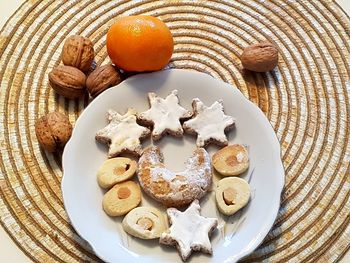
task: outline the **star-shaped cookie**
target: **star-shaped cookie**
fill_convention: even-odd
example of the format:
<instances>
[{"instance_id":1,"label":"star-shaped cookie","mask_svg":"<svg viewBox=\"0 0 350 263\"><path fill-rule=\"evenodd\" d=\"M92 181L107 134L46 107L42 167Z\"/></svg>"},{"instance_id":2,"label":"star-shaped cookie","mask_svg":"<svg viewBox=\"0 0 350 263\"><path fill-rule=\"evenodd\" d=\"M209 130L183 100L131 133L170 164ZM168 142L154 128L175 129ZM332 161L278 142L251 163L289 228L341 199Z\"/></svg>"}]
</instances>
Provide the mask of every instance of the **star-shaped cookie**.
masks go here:
<instances>
[{"instance_id":1,"label":"star-shaped cookie","mask_svg":"<svg viewBox=\"0 0 350 263\"><path fill-rule=\"evenodd\" d=\"M177 90L173 90L165 99L158 97L154 92L148 93L148 97L150 105L150 109L146 111L139 114L137 119L143 124L149 126L153 126L152 137L154 140L158 140L165 134L170 134L174 136L180 137L183 135L183 131L182 126L180 121L191 117L192 113L179 105L179 100L177 94Z\"/></svg>"},{"instance_id":2,"label":"star-shaped cookie","mask_svg":"<svg viewBox=\"0 0 350 263\"><path fill-rule=\"evenodd\" d=\"M139 125L136 122L136 109L129 108L126 114L122 115L112 109L107 112L107 119L109 123L106 127L98 131L95 136L96 140L109 145L109 149L108 156L110 158L117 156L122 153L125 152L137 155L142 155L142 149L140 140L146 137L151 133L149 129Z\"/></svg>"},{"instance_id":3,"label":"star-shaped cookie","mask_svg":"<svg viewBox=\"0 0 350 263\"><path fill-rule=\"evenodd\" d=\"M183 212L180 211L174 208L168 208L167 212L171 226L168 231L162 233L160 239L160 243L177 247L183 261L186 261L193 251L201 251L205 253L212 254L212 247L208 236L214 231L218 224L218 220L215 218L207 218L200 215L200 206L198 200L194 200L188 208Z\"/></svg>"},{"instance_id":4,"label":"star-shaped cookie","mask_svg":"<svg viewBox=\"0 0 350 263\"><path fill-rule=\"evenodd\" d=\"M198 147L203 147L208 144L212 142L217 144L220 146L224 146L228 144L228 140L224 132L234 127L235 119L232 117L224 114L224 109L222 100L216 101L209 107L208 107L201 101L197 98L192 100L192 105L194 113L193 118L183 123L183 127L186 132L192 134L197 134L197 139L196 143Z\"/></svg>"}]
</instances>

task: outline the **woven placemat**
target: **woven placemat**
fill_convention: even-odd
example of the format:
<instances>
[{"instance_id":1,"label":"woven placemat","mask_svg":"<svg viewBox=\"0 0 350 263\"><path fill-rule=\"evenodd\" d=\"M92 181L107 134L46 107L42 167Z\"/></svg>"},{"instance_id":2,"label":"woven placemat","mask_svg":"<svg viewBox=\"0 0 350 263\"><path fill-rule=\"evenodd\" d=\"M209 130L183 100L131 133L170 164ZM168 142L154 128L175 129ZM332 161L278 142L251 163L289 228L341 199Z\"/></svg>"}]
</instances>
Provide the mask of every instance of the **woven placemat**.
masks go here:
<instances>
[{"instance_id":1,"label":"woven placemat","mask_svg":"<svg viewBox=\"0 0 350 263\"><path fill-rule=\"evenodd\" d=\"M267 259L273 262L310 262L321 261L334 262L340 259L349 248L350 232L349 172L350 150L350 108L349 104L350 82L350 20L335 2L330 1L308 0L299 1L281 0L257 1L252 0L202 1L182 0L146 1L74 0L66 1L48 0L43 1L29 0L23 4L7 23L0 34L0 78L1 82L0 99L1 168L0 181L0 222L15 242L32 260L40 262L69 262L98 261L92 250L72 229L63 206L60 185L62 175L60 154L52 155L40 150L35 136L34 125L36 119L45 113L57 110L67 113L73 123L87 104L89 99L70 101L55 94L48 84L47 73L60 62L60 53L63 41L71 34L81 34L90 38L94 42L97 63L108 62L105 45L106 33L114 18L120 15L148 14L160 17L171 28L175 41L175 51L169 67L201 71L232 84L240 89L245 96L255 103L263 110L273 126L281 143L286 176L286 182L279 214L274 226L261 246L246 261L260 261ZM280 50L280 59L278 68L270 73L256 74L242 72L239 56L245 46L266 39L276 42Z\"/></svg>"}]
</instances>

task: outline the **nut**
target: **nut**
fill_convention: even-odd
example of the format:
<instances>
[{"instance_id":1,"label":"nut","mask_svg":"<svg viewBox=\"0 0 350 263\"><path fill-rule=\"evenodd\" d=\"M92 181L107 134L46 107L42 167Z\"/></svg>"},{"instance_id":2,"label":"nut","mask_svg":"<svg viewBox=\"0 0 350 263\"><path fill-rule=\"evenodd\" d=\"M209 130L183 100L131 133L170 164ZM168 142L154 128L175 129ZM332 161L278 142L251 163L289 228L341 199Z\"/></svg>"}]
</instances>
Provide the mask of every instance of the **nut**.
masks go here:
<instances>
[{"instance_id":1,"label":"nut","mask_svg":"<svg viewBox=\"0 0 350 263\"><path fill-rule=\"evenodd\" d=\"M278 50L276 46L268 41L265 41L260 43L248 46L244 50L241 56L241 61L244 68L252 71L259 72L266 72L271 70L277 66L278 62Z\"/></svg>"},{"instance_id":2,"label":"nut","mask_svg":"<svg viewBox=\"0 0 350 263\"><path fill-rule=\"evenodd\" d=\"M97 68L87 77L86 84L88 91L92 97L96 97L97 96L105 90L111 87L120 83L122 79L118 71L111 65L105 65Z\"/></svg>"},{"instance_id":3,"label":"nut","mask_svg":"<svg viewBox=\"0 0 350 263\"><path fill-rule=\"evenodd\" d=\"M230 187L226 189L223 192L223 198L225 202L227 205L234 204L235 197L237 193L236 193L235 189L234 189Z\"/></svg>"},{"instance_id":4,"label":"nut","mask_svg":"<svg viewBox=\"0 0 350 263\"><path fill-rule=\"evenodd\" d=\"M143 229L148 230L152 229L153 223L154 222L150 219L146 217L144 217L140 218L137 222L137 224L141 226Z\"/></svg>"},{"instance_id":5,"label":"nut","mask_svg":"<svg viewBox=\"0 0 350 263\"><path fill-rule=\"evenodd\" d=\"M61 65L53 69L49 74L49 81L53 89L59 94L65 97L72 99L80 97L84 95L85 91L85 87L86 77L84 73L78 69L70 66L65 66Z\"/></svg>"},{"instance_id":6,"label":"nut","mask_svg":"<svg viewBox=\"0 0 350 263\"><path fill-rule=\"evenodd\" d=\"M41 147L49 152L54 152L59 149L63 148L71 136L72 132L72 126L67 116L59 112L52 112L40 118L36 121L35 128L37 138L39 143Z\"/></svg>"},{"instance_id":7,"label":"nut","mask_svg":"<svg viewBox=\"0 0 350 263\"><path fill-rule=\"evenodd\" d=\"M63 47L61 56L63 64L68 66L72 66L77 68L84 72L86 72L89 70L94 59L94 50L93 45L90 39L78 35L74 35L67 38Z\"/></svg>"},{"instance_id":8,"label":"nut","mask_svg":"<svg viewBox=\"0 0 350 263\"><path fill-rule=\"evenodd\" d=\"M117 194L119 199L125 199L129 197L131 193L131 191L126 187L121 187L120 189L119 187Z\"/></svg>"}]
</instances>

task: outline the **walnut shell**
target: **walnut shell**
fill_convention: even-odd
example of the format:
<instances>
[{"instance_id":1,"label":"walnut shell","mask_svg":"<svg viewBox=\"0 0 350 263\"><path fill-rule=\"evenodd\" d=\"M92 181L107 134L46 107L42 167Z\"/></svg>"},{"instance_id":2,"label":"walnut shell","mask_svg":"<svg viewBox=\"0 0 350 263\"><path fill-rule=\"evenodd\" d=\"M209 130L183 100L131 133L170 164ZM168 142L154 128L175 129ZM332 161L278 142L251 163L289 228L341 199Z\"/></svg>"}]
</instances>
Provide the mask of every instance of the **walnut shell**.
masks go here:
<instances>
[{"instance_id":1,"label":"walnut shell","mask_svg":"<svg viewBox=\"0 0 350 263\"><path fill-rule=\"evenodd\" d=\"M37 138L39 143L41 147L49 152L54 152L58 150L63 148L71 136L72 132L72 126L67 116L59 112L52 112L40 118L36 121L35 128Z\"/></svg>"},{"instance_id":2,"label":"walnut shell","mask_svg":"<svg viewBox=\"0 0 350 263\"><path fill-rule=\"evenodd\" d=\"M97 68L88 76L86 82L86 86L88 91L92 97L96 97L97 96L105 90L111 87L120 83L122 79L118 71L111 65L105 65Z\"/></svg>"},{"instance_id":3,"label":"walnut shell","mask_svg":"<svg viewBox=\"0 0 350 263\"><path fill-rule=\"evenodd\" d=\"M244 68L252 71L259 72L266 72L271 70L277 66L278 62L278 50L276 46L268 41L265 41L260 43L248 46L244 50L241 56L241 61Z\"/></svg>"},{"instance_id":4,"label":"walnut shell","mask_svg":"<svg viewBox=\"0 0 350 263\"><path fill-rule=\"evenodd\" d=\"M78 35L74 35L67 38L63 47L61 56L63 64L68 66L72 66L77 68L84 72L86 72L89 70L94 59L94 50L93 45L90 39Z\"/></svg>"},{"instance_id":5,"label":"walnut shell","mask_svg":"<svg viewBox=\"0 0 350 263\"><path fill-rule=\"evenodd\" d=\"M72 99L80 97L85 94L85 87L86 77L84 73L78 69L70 66L61 65L53 69L49 74L49 81L52 88L59 94L65 97Z\"/></svg>"}]
</instances>

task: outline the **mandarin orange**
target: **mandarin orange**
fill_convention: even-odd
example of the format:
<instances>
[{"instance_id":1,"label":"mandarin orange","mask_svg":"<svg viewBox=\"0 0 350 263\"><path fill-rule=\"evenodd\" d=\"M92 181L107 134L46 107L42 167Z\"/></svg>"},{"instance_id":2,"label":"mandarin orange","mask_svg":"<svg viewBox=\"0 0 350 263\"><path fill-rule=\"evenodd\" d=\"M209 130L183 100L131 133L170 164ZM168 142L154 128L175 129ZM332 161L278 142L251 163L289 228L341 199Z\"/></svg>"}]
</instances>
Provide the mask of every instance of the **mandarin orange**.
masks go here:
<instances>
[{"instance_id":1,"label":"mandarin orange","mask_svg":"<svg viewBox=\"0 0 350 263\"><path fill-rule=\"evenodd\" d=\"M114 24L112 25L107 34L107 51L110 58L116 66L126 71L140 72L147 71L154 71L159 70L165 67L169 61L173 52L174 46L172 34L166 24L156 17L148 16L139 15L135 16L131 16L118 18Z\"/></svg>"}]
</instances>

